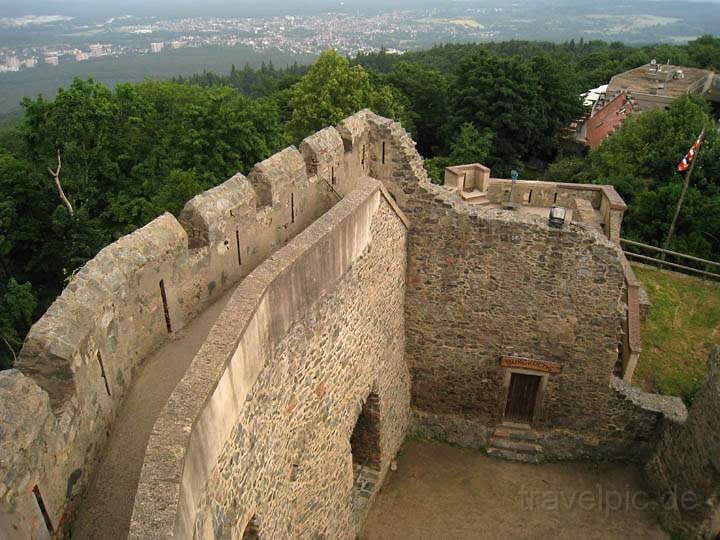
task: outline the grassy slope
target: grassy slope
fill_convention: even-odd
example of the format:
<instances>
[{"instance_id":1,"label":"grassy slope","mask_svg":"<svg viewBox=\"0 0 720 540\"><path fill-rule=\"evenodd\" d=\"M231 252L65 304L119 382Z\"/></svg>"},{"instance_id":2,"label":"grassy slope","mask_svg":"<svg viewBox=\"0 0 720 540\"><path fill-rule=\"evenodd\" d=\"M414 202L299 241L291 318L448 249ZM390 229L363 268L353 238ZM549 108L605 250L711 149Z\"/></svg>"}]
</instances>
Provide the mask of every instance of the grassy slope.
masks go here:
<instances>
[{"instance_id":1,"label":"grassy slope","mask_svg":"<svg viewBox=\"0 0 720 540\"><path fill-rule=\"evenodd\" d=\"M720 283L707 281L677 273L638 266L633 266L638 278L646 288L652 303L650 314L642 326L642 352L635 376L635 383L647 390L680 396L687 401L691 401L694 392L704 378L708 353L713 345L720 343Z\"/></svg>"}]
</instances>

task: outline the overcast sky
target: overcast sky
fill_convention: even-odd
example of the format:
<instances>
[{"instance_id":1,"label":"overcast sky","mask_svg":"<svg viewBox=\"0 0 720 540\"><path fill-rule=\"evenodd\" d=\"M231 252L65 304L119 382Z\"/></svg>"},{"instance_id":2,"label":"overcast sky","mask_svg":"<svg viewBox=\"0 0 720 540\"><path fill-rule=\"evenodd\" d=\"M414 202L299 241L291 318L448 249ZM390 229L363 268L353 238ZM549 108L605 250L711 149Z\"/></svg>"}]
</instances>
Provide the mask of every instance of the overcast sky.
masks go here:
<instances>
[{"instance_id":1,"label":"overcast sky","mask_svg":"<svg viewBox=\"0 0 720 540\"><path fill-rule=\"evenodd\" d=\"M54 14L74 16L104 17L127 14L156 15L167 17L194 15L243 16L253 16L269 14L297 14L343 7L347 9L390 9L400 7L418 7L432 5L469 4L502 5L503 0L261 0L66 0L0 0L0 17L13 17L23 15L47 15ZM591 3L595 0L512 0L521 3L546 3L551 2L557 5ZM643 0L628 0L629 5L643 2ZM720 0L689 0L718 3Z\"/></svg>"},{"instance_id":2,"label":"overcast sky","mask_svg":"<svg viewBox=\"0 0 720 540\"><path fill-rule=\"evenodd\" d=\"M296 13L321 9L338 8L342 6L352 8L386 8L425 5L434 2L431 0L302 0L298 1L282 0L202 0L26 0L0 0L0 17L11 17L32 14L39 15L55 14L77 16L87 15L94 16L100 15L147 14L174 16L193 14L241 15L245 14L249 16L264 13ZM433 0L438 4L443 0Z\"/></svg>"}]
</instances>

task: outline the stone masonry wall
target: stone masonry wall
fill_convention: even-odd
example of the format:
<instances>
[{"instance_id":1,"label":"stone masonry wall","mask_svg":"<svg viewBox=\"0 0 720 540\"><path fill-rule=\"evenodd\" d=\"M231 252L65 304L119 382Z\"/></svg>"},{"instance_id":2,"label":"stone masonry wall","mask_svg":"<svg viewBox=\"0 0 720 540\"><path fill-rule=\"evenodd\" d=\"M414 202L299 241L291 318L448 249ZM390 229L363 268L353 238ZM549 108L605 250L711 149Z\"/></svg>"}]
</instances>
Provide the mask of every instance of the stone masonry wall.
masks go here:
<instances>
[{"instance_id":1,"label":"stone masonry wall","mask_svg":"<svg viewBox=\"0 0 720 540\"><path fill-rule=\"evenodd\" d=\"M61 532L92 472L123 397L142 361L232 284L243 283L224 313L228 326L217 325L158 422L149 446L133 517L134 538L170 536L175 529L187 536L239 535L246 523L282 537L284 532L349 535L363 515L355 493L372 494L409 423L469 446L484 446L493 427L502 419L509 371L500 365L500 356L513 355L560 365L560 372L545 375L536 421L547 456L557 458L593 457L643 459L660 431L682 423L684 408L677 402L639 393L612 375L626 319L626 289L618 246L623 201L608 187L599 206L606 227L605 236L591 224L569 223L561 230L550 229L541 218L467 205L452 192L430 183L413 142L399 124L362 110L335 127L325 129L257 165L246 179L241 174L189 201L178 220L167 214L105 248L80 271L30 333L15 370L0 373L0 538L45 538ZM353 469L349 454L354 421L370 392L380 408L381 469L367 476ZM325 222L293 245L291 241L322 215ZM271 477L290 463L292 491L285 490L285 477ZM407 365L411 377L413 421L408 410ZM318 437L302 440L310 425L318 425ZM273 275L284 281L263 297ZM312 264L296 262L302 253L314 253ZM291 395L275 392L275 383L294 390ZM266 429L280 439L253 437ZM400 234L406 213L413 227ZM373 292L374 286L382 290L384 305ZM266 360L283 369L264 369ZM364 175L380 179L381 189Z\"/></svg>"},{"instance_id":2,"label":"stone masonry wall","mask_svg":"<svg viewBox=\"0 0 720 540\"><path fill-rule=\"evenodd\" d=\"M561 230L550 228L544 218L464 203L453 190L431 184L409 136L397 123L370 115L371 174L383 182L413 224L408 237L408 277L405 314L407 334L406 355L412 378L412 405L418 428L472 446L485 446L489 431L503 420L510 371L499 363L502 356L515 356L560 365L560 373L536 373L543 376L541 399L536 408L533 427L540 430L547 458L609 457L638 459L649 451L650 434L655 433L665 413L641 408L632 414L621 415L616 407L625 401L613 376L626 315L626 288L619 247L592 224L568 223ZM587 196L598 197L594 205L601 206L599 192L590 189ZM621 209L623 203L610 193L611 203Z\"/></svg>"},{"instance_id":3,"label":"stone masonry wall","mask_svg":"<svg viewBox=\"0 0 720 540\"><path fill-rule=\"evenodd\" d=\"M374 472L378 486L409 425L409 375L403 359L404 345L403 302L404 298L406 223L377 181L366 178L336 206L248 276L238 288L158 420L150 440L134 508L130 538L165 537L239 538L252 517L260 538L354 538L368 504L358 506L350 448L351 433L364 401L377 399L380 441L380 467Z\"/></svg>"},{"instance_id":4,"label":"stone masonry wall","mask_svg":"<svg viewBox=\"0 0 720 540\"><path fill-rule=\"evenodd\" d=\"M367 507L370 502L352 500L363 496L353 488L353 469L350 448L351 434L362 404L372 390L379 396L381 457L380 470L385 473L409 426L409 375L403 359L404 230L389 206L384 206L372 226L373 242L368 251L343 278L341 283L293 325L262 372L208 482L208 491L202 499L195 528L195 536L203 538L240 537L250 515L257 515L260 536L270 538L356 538L365 515L353 510L361 502Z\"/></svg>"},{"instance_id":5,"label":"stone masonry wall","mask_svg":"<svg viewBox=\"0 0 720 540\"><path fill-rule=\"evenodd\" d=\"M651 490L662 503L660 517L664 527L680 538L715 540L720 533L720 347L716 347L709 357L707 379L694 398L685 424L672 424L664 431L652 456L645 465L645 475Z\"/></svg>"},{"instance_id":6,"label":"stone masonry wall","mask_svg":"<svg viewBox=\"0 0 720 540\"><path fill-rule=\"evenodd\" d=\"M110 245L80 269L66 289L31 330L14 369L0 374L0 444L4 450L0 462L0 513L9 538L44 538L62 530L72 514L74 502L88 482L124 395L142 361L209 304L338 201L329 186L316 175L308 175L306 162L299 150L289 148L256 165L247 178L240 174L189 201L178 219L166 213L144 227ZM335 156L326 148L317 149L316 158L322 161L343 158L342 144ZM347 182L342 169L337 174L339 181Z\"/></svg>"}]
</instances>

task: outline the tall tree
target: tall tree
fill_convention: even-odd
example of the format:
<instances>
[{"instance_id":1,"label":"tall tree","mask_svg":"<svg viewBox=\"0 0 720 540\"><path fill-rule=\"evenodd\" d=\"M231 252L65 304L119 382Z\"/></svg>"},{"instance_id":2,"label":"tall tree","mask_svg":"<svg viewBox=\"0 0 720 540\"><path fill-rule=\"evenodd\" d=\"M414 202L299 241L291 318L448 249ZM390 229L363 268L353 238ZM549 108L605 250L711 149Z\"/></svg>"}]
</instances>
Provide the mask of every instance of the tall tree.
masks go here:
<instances>
[{"instance_id":1,"label":"tall tree","mask_svg":"<svg viewBox=\"0 0 720 540\"><path fill-rule=\"evenodd\" d=\"M349 61L331 50L322 53L319 58L309 71L292 89L289 105L292 110L292 115L287 127L289 136L293 142L297 142L309 134L322 128L336 124L345 117L363 108L371 107L379 114L388 114L395 117L401 116L405 109L392 91L383 87L377 88L373 86L370 76L361 66L350 66Z\"/></svg>"},{"instance_id":2,"label":"tall tree","mask_svg":"<svg viewBox=\"0 0 720 540\"><path fill-rule=\"evenodd\" d=\"M403 93L408 98L410 105L410 113L415 129L415 134L418 144L418 149L422 155L431 156L447 150L447 138L444 129L447 118L447 100L450 83L449 77L436 68L416 63L403 62L396 64L386 78L389 83Z\"/></svg>"}]
</instances>

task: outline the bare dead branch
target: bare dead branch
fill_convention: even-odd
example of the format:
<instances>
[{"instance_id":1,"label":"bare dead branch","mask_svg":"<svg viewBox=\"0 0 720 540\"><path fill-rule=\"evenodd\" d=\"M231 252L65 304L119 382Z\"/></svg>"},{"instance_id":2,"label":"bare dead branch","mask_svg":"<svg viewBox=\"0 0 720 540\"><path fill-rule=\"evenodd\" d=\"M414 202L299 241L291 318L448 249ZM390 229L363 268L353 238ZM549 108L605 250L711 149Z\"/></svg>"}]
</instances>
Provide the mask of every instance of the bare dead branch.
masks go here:
<instances>
[{"instance_id":1,"label":"bare dead branch","mask_svg":"<svg viewBox=\"0 0 720 540\"><path fill-rule=\"evenodd\" d=\"M49 166L48 169L49 173L53 178L60 198L63 203L67 208L70 215L72 218L74 215L74 210L70 202L67 198L63 190L60 180L60 173L62 164L60 151L58 148L57 153L58 166L54 172Z\"/></svg>"},{"instance_id":2,"label":"bare dead branch","mask_svg":"<svg viewBox=\"0 0 720 540\"><path fill-rule=\"evenodd\" d=\"M14 349L8 341L4 336L0 336L0 337L4 342L8 348L11 352L13 356L14 363L18 362L17 361L17 356Z\"/></svg>"}]
</instances>

